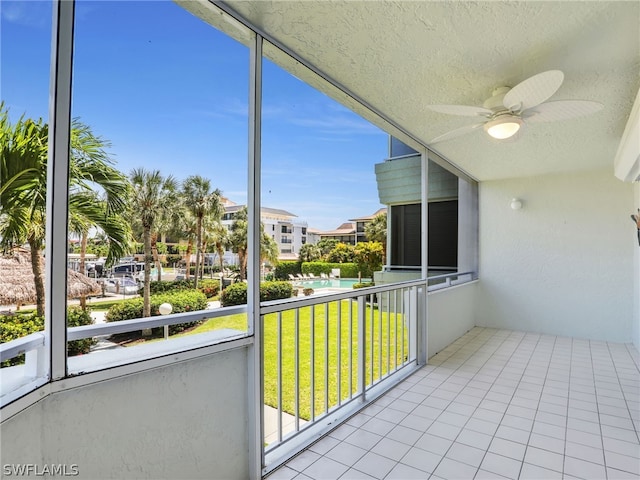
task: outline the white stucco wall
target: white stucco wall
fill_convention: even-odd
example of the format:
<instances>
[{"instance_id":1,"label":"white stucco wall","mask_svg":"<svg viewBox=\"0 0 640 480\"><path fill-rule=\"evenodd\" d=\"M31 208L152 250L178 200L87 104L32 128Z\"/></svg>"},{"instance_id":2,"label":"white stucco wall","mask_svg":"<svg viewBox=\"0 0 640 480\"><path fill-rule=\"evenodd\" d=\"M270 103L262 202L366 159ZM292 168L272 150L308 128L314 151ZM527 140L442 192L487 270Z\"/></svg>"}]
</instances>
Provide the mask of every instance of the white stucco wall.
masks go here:
<instances>
[{"instance_id":1,"label":"white stucco wall","mask_svg":"<svg viewBox=\"0 0 640 480\"><path fill-rule=\"evenodd\" d=\"M481 182L479 194L480 236L480 266L476 318L477 325L620 342L631 342L633 333L634 299L637 295L637 282L634 278L634 249L638 248L629 217L633 198L633 185L617 180L608 170ZM510 200L515 197L523 201L523 209L514 211L510 207Z\"/></svg>"},{"instance_id":2,"label":"white stucco wall","mask_svg":"<svg viewBox=\"0 0 640 480\"><path fill-rule=\"evenodd\" d=\"M476 300L476 290L478 283L474 281L453 287L435 291L429 293L427 306L428 314L427 341L427 355L430 357L436 354L475 326L474 308Z\"/></svg>"},{"instance_id":3,"label":"white stucco wall","mask_svg":"<svg viewBox=\"0 0 640 480\"><path fill-rule=\"evenodd\" d=\"M247 380L247 352L245 347L53 394L4 422L1 427L1 464L77 464L81 479L121 479L142 478L165 479L189 478L224 479L248 479Z\"/></svg>"}]
</instances>

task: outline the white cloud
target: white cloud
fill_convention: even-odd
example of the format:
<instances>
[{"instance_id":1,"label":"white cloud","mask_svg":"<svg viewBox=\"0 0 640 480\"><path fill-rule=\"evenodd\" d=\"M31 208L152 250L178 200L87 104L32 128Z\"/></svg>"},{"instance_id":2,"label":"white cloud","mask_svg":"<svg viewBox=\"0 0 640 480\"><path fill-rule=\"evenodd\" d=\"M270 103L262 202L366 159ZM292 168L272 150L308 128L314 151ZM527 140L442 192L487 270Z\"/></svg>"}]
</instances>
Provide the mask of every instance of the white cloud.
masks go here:
<instances>
[{"instance_id":1,"label":"white cloud","mask_svg":"<svg viewBox=\"0 0 640 480\"><path fill-rule=\"evenodd\" d=\"M19 25L36 28L51 27L52 17L51 2L34 0L10 1L3 0L0 8L2 20Z\"/></svg>"}]
</instances>

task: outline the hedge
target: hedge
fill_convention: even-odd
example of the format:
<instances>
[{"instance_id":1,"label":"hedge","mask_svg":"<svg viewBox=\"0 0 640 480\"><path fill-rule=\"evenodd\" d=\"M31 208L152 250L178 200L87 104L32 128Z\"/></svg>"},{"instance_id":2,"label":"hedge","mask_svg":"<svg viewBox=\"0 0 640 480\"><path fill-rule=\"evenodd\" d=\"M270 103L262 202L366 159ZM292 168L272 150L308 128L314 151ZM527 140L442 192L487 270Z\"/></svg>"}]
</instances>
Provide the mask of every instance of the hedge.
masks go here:
<instances>
[{"instance_id":1,"label":"hedge","mask_svg":"<svg viewBox=\"0 0 640 480\"><path fill-rule=\"evenodd\" d=\"M187 290L193 288L193 280L177 280L173 281L150 281L150 291L151 295L173 291L182 290ZM138 295L143 295L143 287L138 290Z\"/></svg>"},{"instance_id":2,"label":"hedge","mask_svg":"<svg viewBox=\"0 0 640 480\"><path fill-rule=\"evenodd\" d=\"M162 281L154 281L150 282L150 291L151 295L170 292L189 290L193 290L194 279L188 280ZM198 282L198 290L204 293L209 298L213 297L218 294L220 287L219 280L211 279L203 279ZM138 295L143 295L143 288L138 289Z\"/></svg>"},{"instance_id":3,"label":"hedge","mask_svg":"<svg viewBox=\"0 0 640 480\"><path fill-rule=\"evenodd\" d=\"M370 287L375 285L374 282L363 282L361 283L357 283L353 284L352 288L354 289L358 289L363 288Z\"/></svg>"},{"instance_id":4,"label":"hedge","mask_svg":"<svg viewBox=\"0 0 640 480\"><path fill-rule=\"evenodd\" d=\"M260 284L260 301L268 301L293 297L293 286L288 282L278 281L272 282L264 282ZM221 295L220 300L222 306L243 305L247 303L247 284L243 282L239 282L231 285L224 290Z\"/></svg>"},{"instance_id":5,"label":"hedge","mask_svg":"<svg viewBox=\"0 0 640 480\"><path fill-rule=\"evenodd\" d=\"M358 278L358 274L359 270L357 265L354 263L340 263L318 262L304 262L301 267L302 273L307 274L311 273L319 277L322 272L329 275L333 269L339 269L341 278Z\"/></svg>"},{"instance_id":6,"label":"hedge","mask_svg":"<svg viewBox=\"0 0 640 480\"><path fill-rule=\"evenodd\" d=\"M274 272L275 278L278 280L289 280L289 274L295 276L298 274L302 273L301 266L301 262L297 261L280 261L276 266Z\"/></svg>"},{"instance_id":7,"label":"hedge","mask_svg":"<svg viewBox=\"0 0 640 480\"><path fill-rule=\"evenodd\" d=\"M151 307L151 316L155 316L160 315L159 310L159 306L164 303L168 303L172 305L172 313L179 313L203 310L207 308L207 298L205 294L199 291L193 290L181 290L177 291L153 295L150 297ZM110 322L142 318L143 308L143 298L136 298L121 302L110 307L105 316L105 321ZM171 335L202 323L202 321L198 321L168 326ZM159 327L152 333L158 333L163 327Z\"/></svg>"},{"instance_id":8,"label":"hedge","mask_svg":"<svg viewBox=\"0 0 640 480\"><path fill-rule=\"evenodd\" d=\"M5 343L28 335L36 332L44 330L44 318L39 316L36 313L26 314L17 313L9 315L0 315L0 343ZM72 327L84 325L89 325L94 323L89 310L83 311L80 307L74 306L70 306L67 310L67 326ZM89 353L91 346L96 342L91 338L78 340L68 342L68 356L74 356ZM2 367L17 365L24 363L24 354L1 363Z\"/></svg>"}]
</instances>

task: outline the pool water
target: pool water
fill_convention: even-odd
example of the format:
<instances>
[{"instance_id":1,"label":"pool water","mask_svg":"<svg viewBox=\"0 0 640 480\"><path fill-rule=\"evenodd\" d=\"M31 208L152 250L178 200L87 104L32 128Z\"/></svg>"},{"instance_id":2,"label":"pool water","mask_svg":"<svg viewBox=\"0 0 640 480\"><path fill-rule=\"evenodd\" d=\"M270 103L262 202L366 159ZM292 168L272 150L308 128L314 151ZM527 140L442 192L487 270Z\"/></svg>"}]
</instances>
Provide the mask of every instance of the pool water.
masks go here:
<instances>
[{"instance_id":1,"label":"pool water","mask_svg":"<svg viewBox=\"0 0 640 480\"><path fill-rule=\"evenodd\" d=\"M358 283L358 279L315 279L313 280L299 280L294 283L294 285L299 286L306 288L318 289L325 288L338 288L351 289L354 284ZM362 282L368 281L367 279L363 279Z\"/></svg>"}]
</instances>

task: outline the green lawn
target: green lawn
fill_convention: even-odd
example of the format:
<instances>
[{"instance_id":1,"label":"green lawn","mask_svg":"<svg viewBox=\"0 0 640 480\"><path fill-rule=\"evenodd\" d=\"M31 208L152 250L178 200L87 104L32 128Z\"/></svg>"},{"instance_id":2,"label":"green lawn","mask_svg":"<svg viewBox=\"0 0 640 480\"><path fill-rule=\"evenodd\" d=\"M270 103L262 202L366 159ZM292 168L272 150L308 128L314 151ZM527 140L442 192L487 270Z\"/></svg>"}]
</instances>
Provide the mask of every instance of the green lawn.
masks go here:
<instances>
[{"instance_id":1,"label":"green lawn","mask_svg":"<svg viewBox=\"0 0 640 480\"><path fill-rule=\"evenodd\" d=\"M404 346L402 342L402 315L383 312L374 307L373 312L368 305L366 312L367 345L366 364L367 372L366 381L370 384L372 367L375 380L387 373L387 338L390 346L390 368L393 369L402 362L408 351L408 331L404 331ZM338 302L333 302L329 305L328 320L328 409L336 405L338 397L338 371L340 371L341 396L343 400L349 397L349 304L348 300L340 302L341 314L340 344L338 346ZM299 310L299 411L302 418L309 419L311 410L311 306ZM295 413L295 325L294 310L282 313L282 409L290 413ZM316 305L315 310L314 335L315 352L314 357L314 411L317 416L325 411L325 305ZM277 314L270 314L265 317L264 334L264 372L265 403L277 408L277 337ZM209 320L191 331L176 336L190 335L218 329L229 328L245 331L247 323L246 315L240 314ZM357 341L358 329L355 320L357 306L353 303L352 358L352 390L355 394L357 386ZM373 367L371 363L371 341L370 332L372 323L374 333L373 354ZM380 349L382 349L382 365L379 364ZM398 345L396 350L396 328L398 332ZM338 349L341 356L338 366Z\"/></svg>"}]
</instances>

